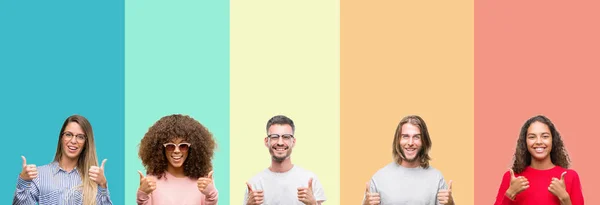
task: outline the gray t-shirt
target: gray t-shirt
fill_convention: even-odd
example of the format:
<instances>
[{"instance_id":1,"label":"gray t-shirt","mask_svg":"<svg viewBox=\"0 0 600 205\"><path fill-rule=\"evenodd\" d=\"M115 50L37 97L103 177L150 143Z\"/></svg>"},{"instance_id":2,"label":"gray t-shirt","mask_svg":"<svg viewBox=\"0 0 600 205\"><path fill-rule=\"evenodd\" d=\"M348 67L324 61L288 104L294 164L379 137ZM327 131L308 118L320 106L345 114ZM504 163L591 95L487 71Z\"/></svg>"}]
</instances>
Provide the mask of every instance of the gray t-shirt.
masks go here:
<instances>
[{"instance_id":1,"label":"gray t-shirt","mask_svg":"<svg viewBox=\"0 0 600 205\"><path fill-rule=\"evenodd\" d=\"M326 199L322 185L315 174L298 166L294 165L292 169L284 173L271 172L268 168L259 173L248 181L254 190L264 190L264 201L263 205L303 205L303 203L298 200L298 188L303 187L308 187L309 179L313 178L312 184L314 197L317 201L325 201ZM247 204L248 192L246 187L243 205Z\"/></svg>"},{"instance_id":2,"label":"gray t-shirt","mask_svg":"<svg viewBox=\"0 0 600 205\"><path fill-rule=\"evenodd\" d=\"M431 166L426 169L421 167L415 168L406 168L397 164L396 162L393 162L377 171L371 179L369 192L379 193L381 198L381 205L438 205L437 194L439 190L447 189L447 186L441 172Z\"/></svg>"}]
</instances>

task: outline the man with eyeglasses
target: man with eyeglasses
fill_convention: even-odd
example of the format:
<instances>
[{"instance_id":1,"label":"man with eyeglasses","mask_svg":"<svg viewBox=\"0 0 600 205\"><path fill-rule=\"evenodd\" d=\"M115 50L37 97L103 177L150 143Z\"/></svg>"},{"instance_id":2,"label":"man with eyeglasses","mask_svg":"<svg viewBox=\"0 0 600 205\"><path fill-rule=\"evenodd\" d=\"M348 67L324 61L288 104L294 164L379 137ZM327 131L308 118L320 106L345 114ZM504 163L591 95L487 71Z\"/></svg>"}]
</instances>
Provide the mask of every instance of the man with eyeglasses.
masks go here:
<instances>
[{"instance_id":1,"label":"man with eyeglasses","mask_svg":"<svg viewBox=\"0 0 600 205\"><path fill-rule=\"evenodd\" d=\"M278 115L271 118L267 123L267 136L264 140L265 145L269 150L271 157L271 166L250 179L246 184L247 188L244 199L244 205L256 205L263 204L284 205L300 204L313 205L322 204L326 199L322 185L315 174L291 163L291 153L296 141L294 137L295 126L291 119L282 115Z\"/></svg>"}]
</instances>

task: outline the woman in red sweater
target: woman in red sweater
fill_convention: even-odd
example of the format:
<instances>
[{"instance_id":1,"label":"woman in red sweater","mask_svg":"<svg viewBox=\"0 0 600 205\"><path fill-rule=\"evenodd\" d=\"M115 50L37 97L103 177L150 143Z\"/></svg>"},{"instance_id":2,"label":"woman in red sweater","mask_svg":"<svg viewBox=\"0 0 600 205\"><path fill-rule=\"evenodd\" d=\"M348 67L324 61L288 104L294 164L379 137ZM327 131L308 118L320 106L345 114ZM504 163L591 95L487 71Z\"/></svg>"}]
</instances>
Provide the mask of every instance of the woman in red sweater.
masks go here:
<instances>
[{"instance_id":1,"label":"woman in red sweater","mask_svg":"<svg viewBox=\"0 0 600 205\"><path fill-rule=\"evenodd\" d=\"M577 172L568 168L570 164L570 160L560 135L552 122L546 116L538 115L527 120L523 126L518 139L512 168L505 173L497 195L495 205L526 205L533 204L556 205L583 205L584 203L581 184Z\"/></svg>"}]
</instances>

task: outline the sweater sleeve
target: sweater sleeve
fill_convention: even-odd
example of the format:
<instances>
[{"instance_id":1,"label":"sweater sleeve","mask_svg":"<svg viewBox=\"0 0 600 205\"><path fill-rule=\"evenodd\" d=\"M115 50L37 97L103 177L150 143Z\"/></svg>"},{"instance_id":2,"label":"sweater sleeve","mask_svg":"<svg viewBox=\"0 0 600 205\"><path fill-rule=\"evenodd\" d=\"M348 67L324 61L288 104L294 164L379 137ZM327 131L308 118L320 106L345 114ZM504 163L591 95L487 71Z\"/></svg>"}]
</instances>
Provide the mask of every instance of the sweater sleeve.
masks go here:
<instances>
[{"instance_id":1,"label":"sweater sleeve","mask_svg":"<svg viewBox=\"0 0 600 205\"><path fill-rule=\"evenodd\" d=\"M150 196L144 192L138 189L137 194L137 198L136 200L138 205L150 205L152 204L152 200Z\"/></svg>"},{"instance_id":2,"label":"sweater sleeve","mask_svg":"<svg viewBox=\"0 0 600 205\"><path fill-rule=\"evenodd\" d=\"M218 191L214 185L214 183L212 183L207 186L207 187L210 191L208 195L203 195L202 198L203 202L201 202L201 204L206 205L216 205L218 201Z\"/></svg>"},{"instance_id":3,"label":"sweater sleeve","mask_svg":"<svg viewBox=\"0 0 600 205\"><path fill-rule=\"evenodd\" d=\"M501 182L494 205L511 205L513 201L505 195L505 194L508 189L510 185L510 173L508 170L504 175Z\"/></svg>"},{"instance_id":4,"label":"sweater sleeve","mask_svg":"<svg viewBox=\"0 0 600 205\"><path fill-rule=\"evenodd\" d=\"M565 176L567 191L571 200L572 205L584 205L584 200L582 191L582 187L579 176L578 175L574 170L568 170L567 174Z\"/></svg>"}]
</instances>

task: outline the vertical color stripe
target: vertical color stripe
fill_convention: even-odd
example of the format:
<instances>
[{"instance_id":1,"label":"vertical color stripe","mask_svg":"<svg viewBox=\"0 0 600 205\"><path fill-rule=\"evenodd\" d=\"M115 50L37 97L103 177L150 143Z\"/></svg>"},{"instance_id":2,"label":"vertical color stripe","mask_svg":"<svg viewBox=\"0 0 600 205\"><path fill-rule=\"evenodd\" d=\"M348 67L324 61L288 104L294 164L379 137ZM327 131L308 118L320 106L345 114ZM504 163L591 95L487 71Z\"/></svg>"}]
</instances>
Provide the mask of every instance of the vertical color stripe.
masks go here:
<instances>
[{"instance_id":1,"label":"vertical color stripe","mask_svg":"<svg viewBox=\"0 0 600 205\"><path fill-rule=\"evenodd\" d=\"M431 165L441 171L447 181L453 180L454 197L459 204L473 204L473 39L473 1L439 1L433 2L419 1L342 1L341 2L341 178L341 204L360 204L364 195L366 183L376 171L393 161L392 154L393 136L397 125L402 117L412 114L421 115L428 125L433 145L430 155L433 159Z\"/></svg>"},{"instance_id":2,"label":"vertical color stripe","mask_svg":"<svg viewBox=\"0 0 600 205\"><path fill-rule=\"evenodd\" d=\"M229 204L229 1L177 1L159 2L132 0L126 0L126 84L125 88L126 98L126 142L125 194L127 204L134 204L137 190L139 186L139 176L136 170L143 170L138 154L138 146L141 139L150 127L163 116L179 113L189 115L199 121L210 130L217 139L217 147L213 161L215 183L219 193L219 204Z\"/></svg>"},{"instance_id":3,"label":"vertical color stripe","mask_svg":"<svg viewBox=\"0 0 600 205\"><path fill-rule=\"evenodd\" d=\"M265 124L274 115L283 114L293 119L296 126L296 144L292 156L292 163L314 172L322 183L328 199L326 204L339 204L339 104L339 0L314 0L297 2L275 1L254 1L232 0L231 5L231 161L231 204L242 204L245 188L245 182L253 176L268 167L271 159L263 141L266 136Z\"/></svg>"},{"instance_id":4,"label":"vertical color stripe","mask_svg":"<svg viewBox=\"0 0 600 205\"><path fill-rule=\"evenodd\" d=\"M504 173L511 165L517 139L522 125L529 118L539 114L545 115L551 119L560 133L572 161L572 168L579 173L586 204L600 204L600 199L594 196L593 188L600 180L596 173L596 154L592 154L600 140L593 134L598 121L596 116L600 115L598 92L600 85L598 80L600 63L600 31L598 24L600 3L596 1L576 2L544 2L478 1L475 7L475 97L475 117L476 121L475 160L475 200L476 204L490 204L494 201Z\"/></svg>"},{"instance_id":5,"label":"vertical color stripe","mask_svg":"<svg viewBox=\"0 0 600 205\"><path fill-rule=\"evenodd\" d=\"M24 155L27 159L27 163L40 166L50 163L54 157L61 127L67 117L74 114L84 115L90 122L94 130L97 154L100 161L106 158L105 173L108 180L111 199L115 204L123 204L123 140L124 135L123 76L123 1L83 2L79 1L43 2L0 1L0 127L5 145L1 150L1 154L6 159L5 168L0 170L0 201L7 204L12 200L22 163L20 156Z\"/></svg>"}]
</instances>

